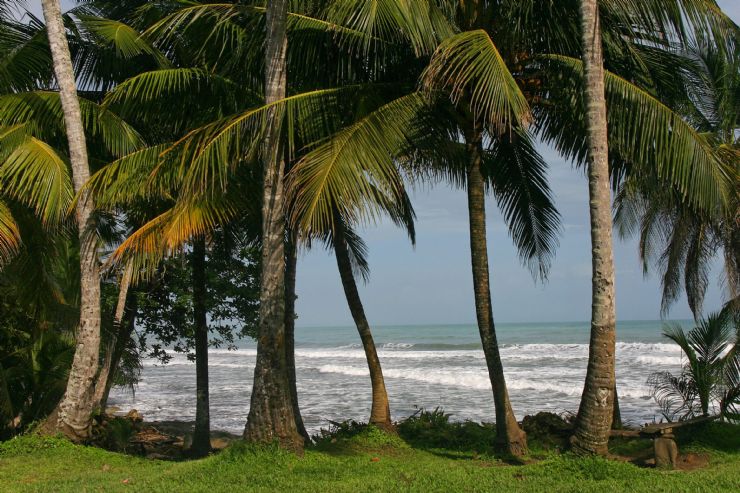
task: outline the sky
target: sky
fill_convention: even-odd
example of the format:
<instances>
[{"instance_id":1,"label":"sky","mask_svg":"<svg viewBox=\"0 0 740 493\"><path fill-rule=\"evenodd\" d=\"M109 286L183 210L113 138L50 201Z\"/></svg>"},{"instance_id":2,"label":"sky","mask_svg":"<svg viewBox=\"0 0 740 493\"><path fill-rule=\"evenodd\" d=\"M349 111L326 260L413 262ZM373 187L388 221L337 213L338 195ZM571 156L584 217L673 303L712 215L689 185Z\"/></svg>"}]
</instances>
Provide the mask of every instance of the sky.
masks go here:
<instances>
[{"instance_id":1,"label":"sky","mask_svg":"<svg viewBox=\"0 0 740 493\"><path fill-rule=\"evenodd\" d=\"M475 322L468 231L466 192L441 185L413 190L412 200L417 216L417 247L412 247L404 232L385 222L363 229L363 236L368 245L371 276L368 284L359 287L369 322L379 325L444 324L467 324ZM528 269L522 266L494 201L487 201L487 219L493 312L497 322L542 322L585 321L590 319L591 271L587 181L584 174L562 159L551 149L543 145L539 148L548 163L550 183L563 225L560 244L547 281L543 283L534 281ZM297 283L297 326L346 326L352 324L333 255L318 247L312 251L303 253L299 259ZM660 318L660 281L655 273L645 276L639 259L636 239L625 241L615 237L614 248L616 274L617 314L619 320L654 320ZM721 307L722 295L719 286L720 268L714 269L705 303L705 311ZM718 0L719 5L734 21L740 23L740 0ZM692 316L684 299L675 304L668 317L674 319L688 319ZM28 1L30 8L40 16L40 1ZM69 8L74 2L62 0L63 9Z\"/></svg>"}]
</instances>

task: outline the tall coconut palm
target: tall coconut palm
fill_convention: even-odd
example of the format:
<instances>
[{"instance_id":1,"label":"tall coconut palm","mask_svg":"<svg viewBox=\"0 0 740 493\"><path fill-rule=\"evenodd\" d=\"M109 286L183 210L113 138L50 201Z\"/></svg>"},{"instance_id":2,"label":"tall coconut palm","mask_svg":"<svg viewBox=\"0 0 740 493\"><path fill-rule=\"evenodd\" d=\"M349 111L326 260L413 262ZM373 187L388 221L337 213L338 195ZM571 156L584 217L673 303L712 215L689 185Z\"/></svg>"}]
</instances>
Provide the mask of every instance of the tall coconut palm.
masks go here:
<instances>
[{"instance_id":1,"label":"tall coconut palm","mask_svg":"<svg viewBox=\"0 0 740 493\"><path fill-rule=\"evenodd\" d=\"M282 445L292 449L302 449L304 440L298 431L290 387L289 374L285 348L285 267L284 244L286 231L284 213L284 164L279 119L274 109L266 116L269 128L264 147L264 189L262 217L263 226L262 241L262 265L259 336L256 363L248 418L244 433L246 439L258 442L279 441ZM268 105L285 98L287 83L287 0L271 0L267 5L266 20L265 71L265 101Z\"/></svg>"},{"instance_id":2,"label":"tall coconut palm","mask_svg":"<svg viewBox=\"0 0 740 493\"><path fill-rule=\"evenodd\" d=\"M586 124L588 136L588 172L592 254L592 307L588 365L585 385L573 437L571 442L574 449L579 452L606 454L613 413L615 381L616 331L615 281L612 241L611 199L609 170L607 121L601 34L598 5L597 0L580 0L584 77L584 99L586 103Z\"/></svg>"},{"instance_id":3,"label":"tall coconut palm","mask_svg":"<svg viewBox=\"0 0 740 493\"><path fill-rule=\"evenodd\" d=\"M358 330L367 361L370 376L372 391L372 402L369 422L374 425L384 430L391 430L391 422L390 405L380 362L370 326L357 288L350 249L348 237L354 234L343 222L339 217L334 223L334 228L332 232L332 244L345 296L353 319Z\"/></svg>"},{"instance_id":4,"label":"tall coconut palm","mask_svg":"<svg viewBox=\"0 0 740 493\"><path fill-rule=\"evenodd\" d=\"M77 347L64 396L59 404L57 412L49 418L48 430L62 432L72 440L81 441L89 438L94 402L94 383L97 372L100 347L100 278L96 239L93 233L93 205L87 193L83 193L76 207L76 218L80 241L80 285L81 291L80 312L80 324L76 334ZM90 175L85 135L77 92L77 88L60 6L58 0L43 0L42 5L64 116L69 145L69 151L75 193L82 190Z\"/></svg>"}]
</instances>

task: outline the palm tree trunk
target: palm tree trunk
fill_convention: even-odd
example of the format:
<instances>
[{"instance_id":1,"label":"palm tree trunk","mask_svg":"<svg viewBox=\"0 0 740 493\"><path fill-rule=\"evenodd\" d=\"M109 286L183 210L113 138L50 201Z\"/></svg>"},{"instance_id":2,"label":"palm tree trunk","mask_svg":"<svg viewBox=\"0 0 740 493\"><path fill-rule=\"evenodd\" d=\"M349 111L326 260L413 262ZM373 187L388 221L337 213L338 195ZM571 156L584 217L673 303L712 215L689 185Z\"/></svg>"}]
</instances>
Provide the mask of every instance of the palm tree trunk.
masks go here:
<instances>
[{"instance_id":1,"label":"palm tree trunk","mask_svg":"<svg viewBox=\"0 0 740 493\"><path fill-rule=\"evenodd\" d=\"M98 371L100 344L100 279L95 236L92 224L93 204L87 192L83 192L76 206L76 217L80 246L80 322L76 336L77 345L64 396L44 428L51 432L60 432L75 441L83 441L89 437L94 405L94 382ZM68 139L74 189L78 193L89 178L89 170L85 136L69 48L58 0L41 0L52 55L55 75L58 83L66 131Z\"/></svg>"},{"instance_id":2,"label":"palm tree trunk","mask_svg":"<svg viewBox=\"0 0 740 493\"><path fill-rule=\"evenodd\" d=\"M95 396L94 398L95 406L99 408L102 414L105 410L103 398L107 396L106 389L108 380L113 368L114 355L119 344L125 344L126 340L125 335L129 328L123 324L123 319L128 298L129 289L133 274L133 264L128 264L124 270L119 286L119 293L113 323L113 335L107 346L104 360L97 377L95 385Z\"/></svg>"},{"instance_id":3,"label":"palm tree trunk","mask_svg":"<svg viewBox=\"0 0 740 493\"><path fill-rule=\"evenodd\" d=\"M611 429L618 430L623 428L623 424L621 416L621 411L619 403L617 387L615 382L614 393L614 397L612 418L612 422Z\"/></svg>"},{"instance_id":4,"label":"palm tree trunk","mask_svg":"<svg viewBox=\"0 0 740 493\"><path fill-rule=\"evenodd\" d=\"M305 441L298 431L291 392L285 345L285 267L284 244L286 232L284 214L284 161L282 156L280 116L273 109L268 116L267 133L264 150L264 191L262 209L263 221L262 252L262 267L257 357L249 413L243 437L250 441L267 443L277 441L284 447L301 452ZM266 18L265 75L265 98L267 104L283 99L286 93L287 9L287 0L270 0L267 4Z\"/></svg>"},{"instance_id":5,"label":"palm tree trunk","mask_svg":"<svg viewBox=\"0 0 740 493\"><path fill-rule=\"evenodd\" d=\"M610 183L609 177L607 126L604 75L598 7L597 0L581 0L580 6L581 14L585 85L585 101L587 108L588 151L589 161L588 171L592 250L592 311L588 366L585 384L575 429L571 442L574 450L579 453L608 454L607 448L612 419L615 382L615 350L616 324Z\"/></svg>"},{"instance_id":6,"label":"palm tree trunk","mask_svg":"<svg viewBox=\"0 0 740 493\"><path fill-rule=\"evenodd\" d=\"M106 410L108 398L114 382L115 375L118 369L124 351L135 329L137 308L137 299L135 293L129 289L124 316L125 323L120 324L115 347L111 360L110 370L107 376L104 389L99 406L102 410Z\"/></svg>"},{"instance_id":7,"label":"palm tree trunk","mask_svg":"<svg viewBox=\"0 0 740 493\"><path fill-rule=\"evenodd\" d=\"M368 364L372 389L372 403L370 417L370 423L386 431L392 431L392 427L388 396L385 385L382 370L369 324L364 311L355 280L344 234L344 227L340 219L334 222L333 240L336 259L341 279L348 305L362 342Z\"/></svg>"},{"instance_id":8,"label":"palm tree trunk","mask_svg":"<svg viewBox=\"0 0 740 493\"><path fill-rule=\"evenodd\" d=\"M193 241L193 249L191 258L193 289L193 306L196 376L196 413L194 433L190 453L197 456L207 455L211 451L210 436L208 353L209 331L208 326L206 300L207 295L206 264L206 249L205 238L199 237Z\"/></svg>"},{"instance_id":9,"label":"palm tree trunk","mask_svg":"<svg viewBox=\"0 0 740 493\"><path fill-rule=\"evenodd\" d=\"M516 456L527 454L526 433L518 426L509 398L497 341L491 303L487 241L485 203L485 184L481 169L483 151L481 130L473 122L467 130L465 137L470 160L467 185L470 231L470 242L476 313L480 336L491 382L495 406L497 437L497 444L502 450Z\"/></svg>"},{"instance_id":10,"label":"palm tree trunk","mask_svg":"<svg viewBox=\"0 0 740 493\"><path fill-rule=\"evenodd\" d=\"M297 239L294 231L289 229L287 237L285 255L286 253L286 262L285 271L286 281L285 305L286 359L288 367L289 380L294 413L298 432L307 443L311 440L305 427L300 410L298 400L295 360L295 322L296 318L295 303L297 298L296 291L297 259Z\"/></svg>"}]
</instances>

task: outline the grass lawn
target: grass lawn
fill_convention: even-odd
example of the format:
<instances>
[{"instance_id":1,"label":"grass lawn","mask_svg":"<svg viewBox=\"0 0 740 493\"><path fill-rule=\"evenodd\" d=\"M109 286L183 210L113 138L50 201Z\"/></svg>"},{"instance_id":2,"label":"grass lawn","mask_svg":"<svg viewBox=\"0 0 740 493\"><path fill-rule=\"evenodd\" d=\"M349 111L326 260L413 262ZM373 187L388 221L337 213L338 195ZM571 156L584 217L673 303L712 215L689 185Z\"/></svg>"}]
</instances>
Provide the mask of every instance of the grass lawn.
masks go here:
<instances>
[{"instance_id":1,"label":"grass lawn","mask_svg":"<svg viewBox=\"0 0 740 493\"><path fill-rule=\"evenodd\" d=\"M262 448L236 443L221 453L202 460L175 462L150 460L72 444L60 439L28 435L0 444L0 491L16 492L31 491L78 492L93 491L114 492L119 491L238 492L247 491L324 492L397 491L578 492L597 491L601 493L620 491L672 492L687 491L740 492L740 427L716 423L704 426L690 437L679 437L681 452L699 454L710 461L704 468L690 471L663 471L638 467L626 462L589 457L583 458L542 450L532 443L532 454L523 465L513 465L458 444L453 448L432 448L417 441L385 436L373 428L348 436L327 440L309 449L300 457L270 447ZM643 446L617 442L614 448L632 449Z\"/></svg>"}]
</instances>

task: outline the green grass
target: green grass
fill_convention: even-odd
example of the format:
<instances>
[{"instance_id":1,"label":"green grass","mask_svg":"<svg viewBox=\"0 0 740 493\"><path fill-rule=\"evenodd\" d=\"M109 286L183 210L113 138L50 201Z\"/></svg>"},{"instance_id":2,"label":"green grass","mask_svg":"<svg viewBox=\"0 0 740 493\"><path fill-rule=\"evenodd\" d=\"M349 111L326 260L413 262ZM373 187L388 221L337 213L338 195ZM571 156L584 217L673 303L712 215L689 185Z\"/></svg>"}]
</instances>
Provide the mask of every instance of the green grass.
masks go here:
<instances>
[{"instance_id":1,"label":"green grass","mask_svg":"<svg viewBox=\"0 0 740 493\"><path fill-rule=\"evenodd\" d=\"M389 437L372 428L354 427L322 440L299 457L272 447L257 447L239 443L219 454L202 460L186 462L167 462L143 459L90 447L77 446L60 439L28 435L0 444L0 491L18 492L31 491L78 492L91 491L170 491L197 492L288 491L292 492L431 491L582 492L648 491L652 493L691 491L738 491L740 487L740 427L715 423L705 427L699 432L679 437L681 451L708 454L710 462L708 467L694 471L663 471L639 468L629 463L590 457L581 458L535 448L533 458L523 465L514 465L498 460L490 454L461 447L445 448L427 435L425 441ZM471 433L470 424L464 433Z\"/></svg>"}]
</instances>

